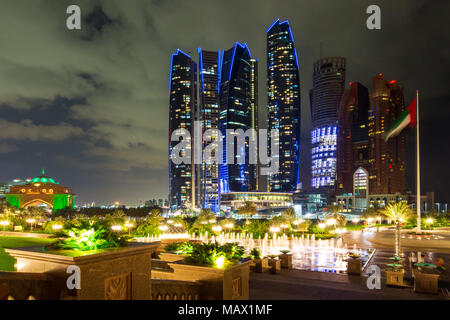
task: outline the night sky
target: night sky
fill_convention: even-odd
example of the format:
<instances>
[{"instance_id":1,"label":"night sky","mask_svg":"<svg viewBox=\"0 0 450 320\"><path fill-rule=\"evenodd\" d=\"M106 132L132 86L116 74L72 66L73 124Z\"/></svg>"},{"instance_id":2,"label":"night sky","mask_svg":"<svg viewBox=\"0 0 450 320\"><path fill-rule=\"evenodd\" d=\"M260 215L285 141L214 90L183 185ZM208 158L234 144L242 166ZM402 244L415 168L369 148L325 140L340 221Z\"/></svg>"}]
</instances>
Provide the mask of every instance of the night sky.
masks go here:
<instances>
[{"instance_id":1,"label":"night sky","mask_svg":"<svg viewBox=\"0 0 450 320\"><path fill-rule=\"evenodd\" d=\"M72 188L78 196L77 205L94 201L98 204L109 204L115 201L131 205L153 198L168 198L168 75L171 52L179 48L197 57L196 48L201 47L206 50L229 49L236 41L247 42L253 57L259 58L259 108L265 127L266 101L266 44L265 31L275 19L289 19L299 57L302 101L302 168L304 174L309 153L310 108L308 94L311 87L313 62L319 58L320 41L323 41L323 56L342 56L347 58L347 82L359 81L371 89L371 77L381 72L390 80L394 79L405 86L405 104L413 100L416 88L421 91L422 167L422 192L434 190L438 201L450 201L449 179L450 61L450 46L449 1L342 1L261 1L235 0L221 1L134 1L112 0L96 1L30 0L26 1L2 0L0 14L0 181L37 176L42 168L54 179ZM66 7L75 3L81 7L83 19L81 31L69 31L66 27ZM415 167L414 130L408 133L408 189L415 190ZM366 7L374 3L381 7L382 30L366 29Z\"/></svg>"}]
</instances>

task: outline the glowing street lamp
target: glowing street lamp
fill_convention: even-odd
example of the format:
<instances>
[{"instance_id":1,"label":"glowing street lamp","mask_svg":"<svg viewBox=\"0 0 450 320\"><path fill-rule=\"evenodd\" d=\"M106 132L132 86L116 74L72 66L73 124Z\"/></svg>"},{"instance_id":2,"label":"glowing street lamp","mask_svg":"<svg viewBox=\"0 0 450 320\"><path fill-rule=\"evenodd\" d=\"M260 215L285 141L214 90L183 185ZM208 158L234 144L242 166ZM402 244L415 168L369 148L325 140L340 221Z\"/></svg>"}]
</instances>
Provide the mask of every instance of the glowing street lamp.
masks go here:
<instances>
[{"instance_id":1,"label":"glowing street lamp","mask_svg":"<svg viewBox=\"0 0 450 320\"><path fill-rule=\"evenodd\" d=\"M60 224L54 224L52 227L53 230L56 231L60 230L64 227Z\"/></svg>"},{"instance_id":2,"label":"glowing street lamp","mask_svg":"<svg viewBox=\"0 0 450 320\"><path fill-rule=\"evenodd\" d=\"M212 229L214 232L218 232L222 231L222 227L220 226L213 226Z\"/></svg>"},{"instance_id":3,"label":"glowing street lamp","mask_svg":"<svg viewBox=\"0 0 450 320\"><path fill-rule=\"evenodd\" d=\"M122 230L122 226L118 225L115 225L111 226L111 228L112 230L118 232L116 231L120 231Z\"/></svg>"},{"instance_id":4,"label":"glowing street lamp","mask_svg":"<svg viewBox=\"0 0 450 320\"><path fill-rule=\"evenodd\" d=\"M4 232L6 230L6 226L10 224L11 223L7 220L3 220L5 221L0 221L0 225L3 225L4 229Z\"/></svg>"},{"instance_id":5,"label":"glowing street lamp","mask_svg":"<svg viewBox=\"0 0 450 320\"><path fill-rule=\"evenodd\" d=\"M270 232L275 234L279 232L280 232L280 228L278 227L271 227L269 230Z\"/></svg>"},{"instance_id":6,"label":"glowing street lamp","mask_svg":"<svg viewBox=\"0 0 450 320\"><path fill-rule=\"evenodd\" d=\"M34 219L28 219L25 221L31 225L31 229L30 232L34 231L33 230L33 224L37 221Z\"/></svg>"},{"instance_id":7,"label":"glowing street lamp","mask_svg":"<svg viewBox=\"0 0 450 320\"><path fill-rule=\"evenodd\" d=\"M164 232L168 230L168 226L164 225L160 225L162 226L159 226L159 230L163 231Z\"/></svg>"},{"instance_id":8,"label":"glowing street lamp","mask_svg":"<svg viewBox=\"0 0 450 320\"><path fill-rule=\"evenodd\" d=\"M319 225L318 223L318 228L323 229L327 228L326 227L326 224L324 223L320 223Z\"/></svg>"},{"instance_id":9,"label":"glowing street lamp","mask_svg":"<svg viewBox=\"0 0 450 320\"><path fill-rule=\"evenodd\" d=\"M211 219L210 218L209 223L214 223L217 221L215 219Z\"/></svg>"},{"instance_id":10,"label":"glowing street lamp","mask_svg":"<svg viewBox=\"0 0 450 320\"><path fill-rule=\"evenodd\" d=\"M429 225L433 224L434 220L434 219L430 217L426 219L426 223Z\"/></svg>"},{"instance_id":11,"label":"glowing street lamp","mask_svg":"<svg viewBox=\"0 0 450 320\"><path fill-rule=\"evenodd\" d=\"M125 223L125 227L128 228L129 234L130 237L131 235L131 230L134 225L134 224L129 221L128 221Z\"/></svg>"},{"instance_id":12,"label":"glowing street lamp","mask_svg":"<svg viewBox=\"0 0 450 320\"><path fill-rule=\"evenodd\" d=\"M295 225L298 225L302 223L304 221L301 219L300 219L293 221L294 226Z\"/></svg>"},{"instance_id":13,"label":"glowing street lamp","mask_svg":"<svg viewBox=\"0 0 450 320\"><path fill-rule=\"evenodd\" d=\"M234 226L234 224L233 223L229 223L224 226L224 227L228 229L232 229Z\"/></svg>"}]
</instances>

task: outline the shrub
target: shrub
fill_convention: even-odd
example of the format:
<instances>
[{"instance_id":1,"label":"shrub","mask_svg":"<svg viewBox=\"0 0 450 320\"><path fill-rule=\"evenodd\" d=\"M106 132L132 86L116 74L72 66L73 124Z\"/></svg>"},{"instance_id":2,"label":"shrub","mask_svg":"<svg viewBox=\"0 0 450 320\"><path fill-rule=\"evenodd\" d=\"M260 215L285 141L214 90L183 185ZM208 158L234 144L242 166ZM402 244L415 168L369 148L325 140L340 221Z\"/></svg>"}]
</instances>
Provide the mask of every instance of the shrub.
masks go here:
<instances>
[{"instance_id":1,"label":"shrub","mask_svg":"<svg viewBox=\"0 0 450 320\"><path fill-rule=\"evenodd\" d=\"M126 244L128 237L117 233L111 230L111 225L106 221L100 220L95 222L86 220L79 220L68 230L64 230L65 235L69 238L57 242L53 246L59 249L75 249L83 251L101 249L105 248L118 247Z\"/></svg>"}]
</instances>

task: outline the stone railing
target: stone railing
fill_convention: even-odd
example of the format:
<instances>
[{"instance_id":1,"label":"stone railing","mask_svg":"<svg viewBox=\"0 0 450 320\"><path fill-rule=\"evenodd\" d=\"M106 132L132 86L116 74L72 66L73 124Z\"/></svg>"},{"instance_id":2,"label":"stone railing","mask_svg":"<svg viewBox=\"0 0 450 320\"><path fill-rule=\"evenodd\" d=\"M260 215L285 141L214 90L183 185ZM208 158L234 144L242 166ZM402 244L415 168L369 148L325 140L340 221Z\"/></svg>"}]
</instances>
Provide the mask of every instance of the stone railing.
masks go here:
<instances>
[{"instance_id":1,"label":"stone railing","mask_svg":"<svg viewBox=\"0 0 450 320\"><path fill-rule=\"evenodd\" d=\"M200 294L201 284L194 282L186 281L168 280L152 279L152 300L199 300Z\"/></svg>"},{"instance_id":2,"label":"stone railing","mask_svg":"<svg viewBox=\"0 0 450 320\"><path fill-rule=\"evenodd\" d=\"M48 300L71 299L71 293L66 289L64 281L47 274L38 273L0 272L0 300Z\"/></svg>"}]
</instances>

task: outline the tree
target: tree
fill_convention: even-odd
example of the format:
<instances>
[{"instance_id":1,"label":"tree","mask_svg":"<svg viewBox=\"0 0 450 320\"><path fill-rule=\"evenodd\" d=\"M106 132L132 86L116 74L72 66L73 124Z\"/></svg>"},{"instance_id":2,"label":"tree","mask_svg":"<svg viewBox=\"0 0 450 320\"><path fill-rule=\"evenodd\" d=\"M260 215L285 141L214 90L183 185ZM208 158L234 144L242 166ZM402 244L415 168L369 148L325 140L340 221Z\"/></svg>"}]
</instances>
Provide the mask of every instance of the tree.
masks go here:
<instances>
[{"instance_id":1,"label":"tree","mask_svg":"<svg viewBox=\"0 0 450 320\"><path fill-rule=\"evenodd\" d=\"M340 227L344 227L346 225L347 221L344 215L341 213L342 207L341 205L330 205L326 208L328 208L327 218L332 219L333 219L336 221L336 225Z\"/></svg>"},{"instance_id":2,"label":"tree","mask_svg":"<svg viewBox=\"0 0 450 320\"><path fill-rule=\"evenodd\" d=\"M395 203L390 203L383 209L379 212L382 214L388 219L393 221L396 226L396 256L399 256L400 250L400 240L401 224L407 220L414 215L412 210L409 205L405 202L399 202Z\"/></svg>"},{"instance_id":3,"label":"tree","mask_svg":"<svg viewBox=\"0 0 450 320\"><path fill-rule=\"evenodd\" d=\"M291 221L295 220L296 216L295 210L293 208L289 207L290 208L285 209L281 214L284 218L290 222L293 222Z\"/></svg>"},{"instance_id":4,"label":"tree","mask_svg":"<svg viewBox=\"0 0 450 320\"><path fill-rule=\"evenodd\" d=\"M154 217L161 216L162 212L160 208L153 208L149 213L150 216Z\"/></svg>"},{"instance_id":5,"label":"tree","mask_svg":"<svg viewBox=\"0 0 450 320\"><path fill-rule=\"evenodd\" d=\"M380 211L381 209L378 202L374 202L372 206L368 207L362 214L362 217L367 219L368 218L372 217L373 218L380 214Z\"/></svg>"},{"instance_id":6,"label":"tree","mask_svg":"<svg viewBox=\"0 0 450 320\"><path fill-rule=\"evenodd\" d=\"M246 222L248 222L249 215L250 216L256 214L257 214L257 209L255 205L250 201L245 201L244 205L238 209L238 214L243 215L246 217Z\"/></svg>"}]
</instances>

